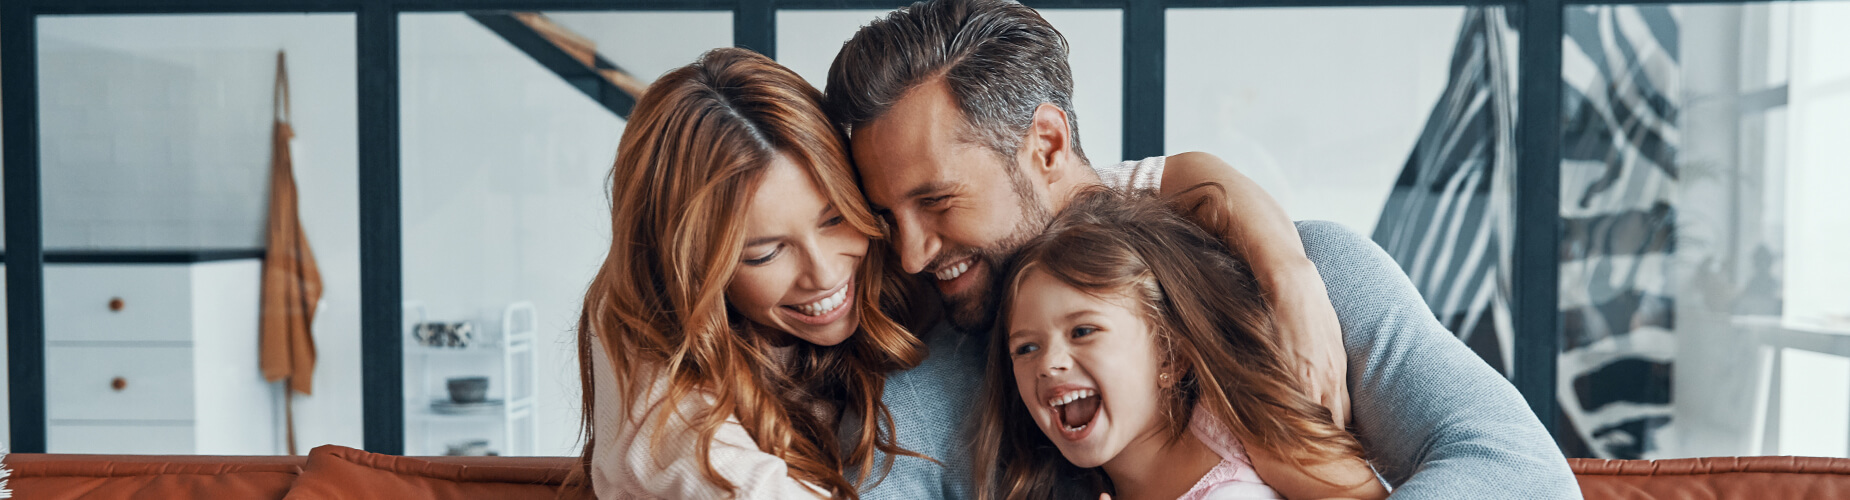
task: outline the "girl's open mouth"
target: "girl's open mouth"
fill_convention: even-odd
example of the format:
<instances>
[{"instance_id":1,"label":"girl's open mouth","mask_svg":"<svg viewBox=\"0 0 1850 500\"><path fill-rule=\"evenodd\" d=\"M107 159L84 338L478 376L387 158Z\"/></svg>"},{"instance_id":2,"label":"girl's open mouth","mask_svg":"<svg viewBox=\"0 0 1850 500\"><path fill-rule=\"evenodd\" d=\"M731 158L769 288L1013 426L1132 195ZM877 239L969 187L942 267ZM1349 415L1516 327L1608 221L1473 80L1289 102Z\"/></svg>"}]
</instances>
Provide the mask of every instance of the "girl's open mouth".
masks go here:
<instances>
[{"instance_id":1,"label":"girl's open mouth","mask_svg":"<svg viewBox=\"0 0 1850 500\"><path fill-rule=\"evenodd\" d=\"M1084 389L1072 392L1050 401L1063 436L1070 441L1077 441L1085 438L1089 433L1100 409L1100 398L1096 390Z\"/></svg>"}]
</instances>

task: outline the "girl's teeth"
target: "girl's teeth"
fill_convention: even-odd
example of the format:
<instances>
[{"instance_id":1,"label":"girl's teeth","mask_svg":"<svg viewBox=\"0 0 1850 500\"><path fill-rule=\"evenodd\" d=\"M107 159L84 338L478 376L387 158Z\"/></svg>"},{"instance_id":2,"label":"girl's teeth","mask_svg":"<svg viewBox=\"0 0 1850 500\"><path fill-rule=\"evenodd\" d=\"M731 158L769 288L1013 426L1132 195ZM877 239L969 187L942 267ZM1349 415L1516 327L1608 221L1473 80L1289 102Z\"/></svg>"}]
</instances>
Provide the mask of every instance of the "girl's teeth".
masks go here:
<instances>
[{"instance_id":1,"label":"girl's teeth","mask_svg":"<svg viewBox=\"0 0 1850 500\"><path fill-rule=\"evenodd\" d=\"M1090 397L1096 395L1096 391L1088 389L1081 390L1072 392L1060 397L1057 397L1049 401L1049 406L1061 406L1086 397Z\"/></svg>"}]
</instances>

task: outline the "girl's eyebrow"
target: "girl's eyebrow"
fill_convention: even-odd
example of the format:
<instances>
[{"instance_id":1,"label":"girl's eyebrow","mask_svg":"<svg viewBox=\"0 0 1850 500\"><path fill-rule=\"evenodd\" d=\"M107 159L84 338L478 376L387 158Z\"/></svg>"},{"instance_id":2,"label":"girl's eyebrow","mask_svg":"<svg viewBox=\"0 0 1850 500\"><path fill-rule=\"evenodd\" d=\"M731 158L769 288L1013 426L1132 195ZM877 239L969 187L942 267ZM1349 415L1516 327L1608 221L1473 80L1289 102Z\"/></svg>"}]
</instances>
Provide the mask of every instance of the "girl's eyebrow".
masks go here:
<instances>
[{"instance_id":1,"label":"girl's eyebrow","mask_svg":"<svg viewBox=\"0 0 1850 500\"><path fill-rule=\"evenodd\" d=\"M1080 319L1090 316L1099 315L1103 315L1103 313L1090 307L1076 310L1065 315L1060 319L1067 322L1076 322ZM1011 331L1006 338L1011 340L1017 337L1031 332L1034 329L1023 329Z\"/></svg>"},{"instance_id":2,"label":"girl's eyebrow","mask_svg":"<svg viewBox=\"0 0 1850 500\"><path fill-rule=\"evenodd\" d=\"M771 243L779 240L784 237L780 235L776 235L774 236L767 236L750 239L745 242L743 246L746 247L752 247Z\"/></svg>"}]
</instances>

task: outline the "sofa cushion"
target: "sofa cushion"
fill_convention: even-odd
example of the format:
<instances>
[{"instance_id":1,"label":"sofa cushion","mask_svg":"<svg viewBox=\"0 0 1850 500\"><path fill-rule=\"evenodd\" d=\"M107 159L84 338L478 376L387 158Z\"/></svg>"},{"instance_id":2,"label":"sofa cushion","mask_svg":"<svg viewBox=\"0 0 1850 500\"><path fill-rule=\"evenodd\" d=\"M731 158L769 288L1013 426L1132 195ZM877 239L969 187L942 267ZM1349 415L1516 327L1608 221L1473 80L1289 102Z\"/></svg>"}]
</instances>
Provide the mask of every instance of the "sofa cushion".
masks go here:
<instances>
[{"instance_id":1,"label":"sofa cushion","mask_svg":"<svg viewBox=\"0 0 1850 500\"><path fill-rule=\"evenodd\" d=\"M1586 499L1679 499L1702 498L1730 499L1781 498L1850 498L1850 460L1834 458L1768 456L1673 459L1649 461L1628 460L1569 459Z\"/></svg>"},{"instance_id":2,"label":"sofa cushion","mask_svg":"<svg viewBox=\"0 0 1850 500\"><path fill-rule=\"evenodd\" d=\"M12 471L11 487L16 498L56 500L71 499L100 500L162 498L223 498L282 499L302 470L298 462L285 459L216 457L155 457L13 454L5 462Z\"/></svg>"},{"instance_id":3,"label":"sofa cushion","mask_svg":"<svg viewBox=\"0 0 1850 500\"><path fill-rule=\"evenodd\" d=\"M313 449L309 454L307 467L286 498L292 500L351 499L517 499L551 500L560 497L559 489L570 469L566 461L550 461L541 466L441 463L422 459L372 453L336 445L325 445Z\"/></svg>"}]
</instances>

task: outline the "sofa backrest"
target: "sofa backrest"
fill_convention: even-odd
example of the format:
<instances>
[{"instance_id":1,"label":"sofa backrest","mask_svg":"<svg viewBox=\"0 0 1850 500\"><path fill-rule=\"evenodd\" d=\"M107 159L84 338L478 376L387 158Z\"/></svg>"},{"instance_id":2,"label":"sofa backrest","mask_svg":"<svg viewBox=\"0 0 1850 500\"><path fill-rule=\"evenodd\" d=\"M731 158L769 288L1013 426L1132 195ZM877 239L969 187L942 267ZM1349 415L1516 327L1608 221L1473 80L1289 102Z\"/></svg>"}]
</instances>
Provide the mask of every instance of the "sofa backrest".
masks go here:
<instances>
[{"instance_id":1,"label":"sofa backrest","mask_svg":"<svg viewBox=\"0 0 1850 500\"><path fill-rule=\"evenodd\" d=\"M577 462L573 457L402 457L376 454L333 445L314 448L308 456L180 456L13 454L5 456L5 465L12 470L11 486L16 498L62 500L102 500L162 498L227 498L254 499L323 498L337 490L367 498L525 498L554 500L563 478Z\"/></svg>"},{"instance_id":2,"label":"sofa backrest","mask_svg":"<svg viewBox=\"0 0 1850 500\"><path fill-rule=\"evenodd\" d=\"M289 491L303 468L305 457L138 456L11 454L6 457L6 465L12 472L10 485L16 498L40 500L170 498L229 498L280 499Z\"/></svg>"},{"instance_id":3,"label":"sofa backrest","mask_svg":"<svg viewBox=\"0 0 1850 500\"><path fill-rule=\"evenodd\" d=\"M1796 498L1850 498L1850 459L1776 456L1772 457L1730 457L1675 459L1649 461L1626 460L1569 459L1586 500L1619 499L1674 499L1697 498L1732 499Z\"/></svg>"},{"instance_id":4,"label":"sofa backrest","mask_svg":"<svg viewBox=\"0 0 1850 500\"><path fill-rule=\"evenodd\" d=\"M577 459L570 457L400 457L375 454L338 446L317 447L308 457L238 456L150 456L13 454L5 457L6 466L13 471L11 485L17 499L236 498L266 499L311 498L337 490L401 496L410 490L431 498L550 498ZM1569 459L1586 499L1671 499L1850 498L1850 459L1803 457L1723 457L1648 461Z\"/></svg>"}]
</instances>

